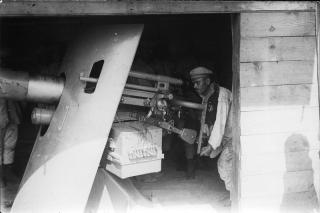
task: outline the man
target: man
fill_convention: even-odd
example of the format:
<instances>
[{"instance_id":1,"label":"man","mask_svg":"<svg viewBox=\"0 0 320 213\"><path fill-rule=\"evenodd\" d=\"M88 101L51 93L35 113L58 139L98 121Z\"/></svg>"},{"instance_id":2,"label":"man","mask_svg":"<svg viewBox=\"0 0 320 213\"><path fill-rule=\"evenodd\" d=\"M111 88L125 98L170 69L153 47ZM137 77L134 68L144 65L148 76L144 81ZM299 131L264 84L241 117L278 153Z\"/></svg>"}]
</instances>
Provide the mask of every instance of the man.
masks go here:
<instances>
[{"instance_id":1,"label":"man","mask_svg":"<svg viewBox=\"0 0 320 213\"><path fill-rule=\"evenodd\" d=\"M4 160L4 148L5 144L4 143L4 139L6 131L6 127L9 121L7 109L6 99L0 99L0 158L0 166L1 170L0 175L1 175L0 180L0 187L3 187L4 185L3 176L4 172L4 168L3 164Z\"/></svg>"},{"instance_id":2,"label":"man","mask_svg":"<svg viewBox=\"0 0 320 213\"><path fill-rule=\"evenodd\" d=\"M20 118L21 112L19 107L16 102L10 100L0 99L0 164L2 172L1 173L1 185L3 186L7 183L5 181L15 177L12 170L14 159L15 149L17 141L18 135L18 125L20 122Z\"/></svg>"},{"instance_id":3,"label":"man","mask_svg":"<svg viewBox=\"0 0 320 213\"><path fill-rule=\"evenodd\" d=\"M232 185L232 143L231 112L231 103L232 99L231 92L227 89L219 86L216 82L212 81L210 76L214 75L212 71L204 67L198 67L190 70L190 76L194 86L194 88L198 95L202 98L202 103L206 108L202 111L201 118L200 130L203 134L203 139L209 138L206 145L200 149L200 156L210 156L210 158L214 158L220 154L218 161L218 171L221 178L224 182L227 190L230 192Z\"/></svg>"}]
</instances>

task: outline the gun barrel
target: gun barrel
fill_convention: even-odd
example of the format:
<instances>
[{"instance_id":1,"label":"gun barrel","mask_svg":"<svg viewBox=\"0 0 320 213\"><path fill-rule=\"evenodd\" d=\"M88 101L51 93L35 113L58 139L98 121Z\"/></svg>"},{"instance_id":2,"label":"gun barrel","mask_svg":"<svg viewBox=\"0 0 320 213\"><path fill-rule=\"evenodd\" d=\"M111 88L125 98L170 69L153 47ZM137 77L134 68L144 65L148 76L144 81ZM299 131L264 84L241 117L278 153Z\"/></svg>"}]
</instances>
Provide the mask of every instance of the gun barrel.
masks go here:
<instances>
[{"instance_id":1,"label":"gun barrel","mask_svg":"<svg viewBox=\"0 0 320 213\"><path fill-rule=\"evenodd\" d=\"M157 88L146 86L144 86L132 84L127 83L125 86L127 88L141 90L153 92L157 92L158 90Z\"/></svg>"},{"instance_id":2,"label":"gun barrel","mask_svg":"<svg viewBox=\"0 0 320 213\"><path fill-rule=\"evenodd\" d=\"M157 75L145 73L133 71L131 71L130 73L129 71L129 76L142 79L155 81L166 82L171 83L169 84L182 85L183 83L184 82L180 79L169 77L167 76Z\"/></svg>"},{"instance_id":3,"label":"gun barrel","mask_svg":"<svg viewBox=\"0 0 320 213\"><path fill-rule=\"evenodd\" d=\"M28 90L28 86L29 74L24 72L17 72L5 69L1 69L0 76L0 98L23 100L26 98Z\"/></svg>"},{"instance_id":4,"label":"gun barrel","mask_svg":"<svg viewBox=\"0 0 320 213\"><path fill-rule=\"evenodd\" d=\"M25 100L38 102L51 103L59 100L63 91L65 79L51 76L31 76L26 72L21 72L13 71L6 69L1 69L0 76L0 98L12 99L17 100Z\"/></svg>"},{"instance_id":5,"label":"gun barrel","mask_svg":"<svg viewBox=\"0 0 320 213\"><path fill-rule=\"evenodd\" d=\"M204 109L204 105L202 104L191 102L183 100L178 99L174 99L170 101L174 104L188 108L190 108L199 110L203 110Z\"/></svg>"}]
</instances>

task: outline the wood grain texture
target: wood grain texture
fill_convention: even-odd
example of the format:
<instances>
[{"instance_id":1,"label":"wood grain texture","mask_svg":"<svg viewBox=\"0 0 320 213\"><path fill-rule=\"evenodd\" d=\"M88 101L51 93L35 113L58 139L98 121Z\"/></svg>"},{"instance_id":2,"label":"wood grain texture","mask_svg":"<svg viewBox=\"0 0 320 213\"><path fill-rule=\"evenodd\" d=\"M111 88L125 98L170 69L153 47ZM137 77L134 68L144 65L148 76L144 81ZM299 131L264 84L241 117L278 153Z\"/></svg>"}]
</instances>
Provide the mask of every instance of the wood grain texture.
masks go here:
<instances>
[{"instance_id":1,"label":"wood grain texture","mask_svg":"<svg viewBox=\"0 0 320 213\"><path fill-rule=\"evenodd\" d=\"M258 62L240 63L240 87L261 86L277 85L290 84L309 84L317 82L317 74L316 65L315 61L281 61L277 62Z\"/></svg>"},{"instance_id":2,"label":"wood grain texture","mask_svg":"<svg viewBox=\"0 0 320 213\"><path fill-rule=\"evenodd\" d=\"M257 196L243 197L241 201L241 208L242 212L261 212L265 213L276 212L313 212L313 209L317 208L317 199L314 190L310 190L310 191L281 194L273 194L272 196L268 195Z\"/></svg>"},{"instance_id":3,"label":"wood grain texture","mask_svg":"<svg viewBox=\"0 0 320 213\"><path fill-rule=\"evenodd\" d=\"M274 155L281 154L285 152L285 146L289 139L294 141L292 143L296 145L290 151L298 151L317 150L320 146L320 142L318 137L318 133L316 130L315 132L309 131L310 132L306 131L302 132L293 132L295 133L288 132L284 133L262 134L241 136L240 140L241 140L241 156L250 155L261 155L266 154L274 156Z\"/></svg>"},{"instance_id":4,"label":"wood grain texture","mask_svg":"<svg viewBox=\"0 0 320 213\"><path fill-rule=\"evenodd\" d=\"M241 14L241 37L257 37L280 36L306 36L315 35L315 12L278 12L274 13L245 13Z\"/></svg>"},{"instance_id":5,"label":"wood grain texture","mask_svg":"<svg viewBox=\"0 0 320 213\"><path fill-rule=\"evenodd\" d=\"M270 61L298 60L315 60L316 42L315 37L268 37L266 38L242 38L240 46L240 62Z\"/></svg>"},{"instance_id":6,"label":"wood grain texture","mask_svg":"<svg viewBox=\"0 0 320 213\"><path fill-rule=\"evenodd\" d=\"M302 151L293 152L273 153L274 154L267 153L258 155L253 153L249 155L242 155L241 170L242 177L246 176L255 175L260 175L272 173L283 173L303 171L311 170L315 171L320 169L317 166L320 162L318 158L318 149L314 150Z\"/></svg>"},{"instance_id":7,"label":"wood grain texture","mask_svg":"<svg viewBox=\"0 0 320 213\"><path fill-rule=\"evenodd\" d=\"M242 198L251 197L269 196L269 198L273 196L278 196L282 197L289 193L303 192L310 191L314 190L314 176L313 171L309 170L308 171L290 172L282 172L265 174L249 176L242 176L241 188L242 190Z\"/></svg>"},{"instance_id":8,"label":"wood grain texture","mask_svg":"<svg viewBox=\"0 0 320 213\"><path fill-rule=\"evenodd\" d=\"M6 1L0 4L0 16L29 16L40 15L44 16L63 15L71 16L78 15L119 15L168 14L217 13L223 12L230 13L246 12L259 11L263 12L268 11L315 11L315 4L311 2L275 2L269 1L251 2L231 1L227 2L221 1L167 1L152 1L148 0L138 1L83 1L85 0L77 1L73 0L73 1L60 0L56 1L47 0L43 1Z\"/></svg>"},{"instance_id":9,"label":"wood grain texture","mask_svg":"<svg viewBox=\"0 0 320 213\"><path fill-rule=\"evenodd\" d=\"M241 112L241 135L269 134L270 133L281 133L286 132L293 133L299 131L312 131L317 132L319 125L319 107L287 107L280 109L269 110L253 111L245 111Z\"/></svg>"},{"instance_id":10,"label":"wood grain texture","mask_svg":"<svg viewBox=\"0 0 320 213\"><path fill-rule=\"evenodd\" d=\"M239 207L239 203L241 194L241 189L239 185L240 179L240 149L241 151L240 142L240 60L240 55L239 57L240 49L240 14L234 14L231 16L232 32L233 35L232 38L232 93L233 98L232 105L233 111L232 117L233 115L233 127L232 138L233 136L232 145L234 150L233 155L233 180L233 184L234 188L230 193L230 197L232 201L232 207L234 211L237 211Z\"/></svg>"},{"instance_id":11,"label":"wood grain texture","mask_svg":"<svg viewBox=\"0 0 320 213\"><path fill-rule=\"evenodd\" d=\"M297 106L301 105L306 106L318 106L318 84L299 84L297 85L287 85L273 86L251 87L241 88L241 110L248 109L254 110L256 109L275 106Z\"/></svg>"},{"instance_id":12,"label":"wood grain texture","mask_svg":"<svg viewBox=\"0 0 320 213\"><path fill-rule=\"evenodd\" d=\"M318 78L317 77L318 83L318 91L320 91L320 83L319 85L320 79L320 65L319 67L320 61L320 53L319 55L320 47L320 4L319 0L316 4L316 29L317 49L317 56L315 60L317 60L318 64L317 68ZM318 171L317 176L319 179L315 184L319 202L320 202L320 171L319 173ZM319 152L319 160L320 158L320 150ZM320 169L320 164L318 166ZM320 101L320 96L319 99Z\"/></svg>"}]
</instances>

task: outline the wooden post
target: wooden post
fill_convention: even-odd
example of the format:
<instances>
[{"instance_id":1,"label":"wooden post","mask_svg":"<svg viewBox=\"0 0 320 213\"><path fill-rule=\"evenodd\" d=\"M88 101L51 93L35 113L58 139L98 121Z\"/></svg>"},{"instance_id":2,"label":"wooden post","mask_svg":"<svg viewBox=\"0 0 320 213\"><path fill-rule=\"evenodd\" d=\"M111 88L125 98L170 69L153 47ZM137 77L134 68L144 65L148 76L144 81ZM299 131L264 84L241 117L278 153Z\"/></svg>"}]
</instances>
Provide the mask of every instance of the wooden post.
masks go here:
<instances>
[{"instance_id":1,"label":"wooden post","mask_svg":"<svg viewBox=\"0 0 320 213\"><path fill-rule=\"evenodd\" d=\"M232 209L233 211L237 212L240 195L241 190L239 189L240 185L239 182L240 174L239 176L240 168L240 160L239 156L240 152L240 79L239 75L240 69L240 62L239 58L240 48L240 14L232 14L231 18L232 32L232 47L233 45L232 54L232 63L233 83L232 88L233 100L232 104L233 112L233 139L232 143L233 147L233 190L231 191Z\"/></svg>"},{"instance_id":2,"label":"wooden post","mask_svg":"<svg viewBox=\"0 0 320 213\"><path fill-rule=\"evenodd\" d=\"M320 53L319 55L320 49L320 3L318 0L316 3L316 44L317 42L316 48L316 52L317 56L316 57L317 71L318 95L318 100L320 104L320 98L319 93L320 95L320 69L319 65L320 59ZM319 188L317 189L316 190L318 198L319 201L320 199L320 190ZM318 140L320 140L320 130L319 128L318 135ZM320 159L320 151L318 151L318 156ZM320 129L320 124L319 127ZM320 144L319 145L320 147Z\"/></svg>"}]
</instances>

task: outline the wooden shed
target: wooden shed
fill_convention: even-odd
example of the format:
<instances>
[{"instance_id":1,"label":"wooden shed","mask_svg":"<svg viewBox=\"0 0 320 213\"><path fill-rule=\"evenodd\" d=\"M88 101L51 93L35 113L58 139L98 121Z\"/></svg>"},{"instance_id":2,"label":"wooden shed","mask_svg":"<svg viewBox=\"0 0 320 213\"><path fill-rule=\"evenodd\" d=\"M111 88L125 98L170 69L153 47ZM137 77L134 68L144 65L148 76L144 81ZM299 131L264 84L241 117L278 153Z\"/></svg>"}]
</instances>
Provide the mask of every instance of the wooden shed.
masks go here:
<instances>
[{"instance_id":1,"label":"wooden shed","mask_svg":"<svg viewBox=\"0 0 320 213\"><path fill-rule=\"evenodd\" d=\"M40 17L44 18L65 17L91 17L112 16L114 20L121 17L125 17L173 15L183 15L190 14L203 16L215 14L230 14L232 18L231 24L232 28L232 72L232 86L234 114L234 183L235 187L231 193L233 209L244 212L267 211L276 211L289 208L296 209L307 206L310 210L320 203L320 176L319 105L319 37L319 3L314 2L290 1L149 1L84 1L11 1L0 2L0 15L1 19L19 17Z\"/></svg>"}]
</instances>

